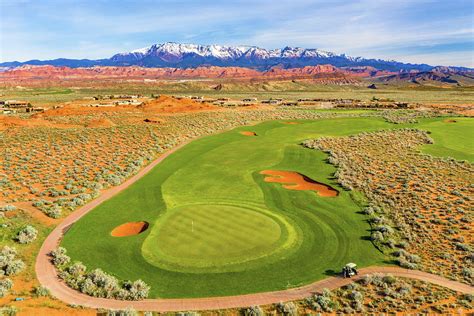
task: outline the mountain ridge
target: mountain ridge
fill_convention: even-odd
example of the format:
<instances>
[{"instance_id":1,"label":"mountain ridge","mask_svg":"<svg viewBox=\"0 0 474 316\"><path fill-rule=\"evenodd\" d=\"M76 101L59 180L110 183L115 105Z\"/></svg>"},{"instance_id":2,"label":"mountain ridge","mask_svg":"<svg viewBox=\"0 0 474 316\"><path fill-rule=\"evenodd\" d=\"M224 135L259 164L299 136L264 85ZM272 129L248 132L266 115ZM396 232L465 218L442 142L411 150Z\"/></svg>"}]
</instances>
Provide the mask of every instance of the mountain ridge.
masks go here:
<instances>
[{"instance_id":1,"label":"mountain ridge","mask_svg":"<svg viewBox=\"0 0 474 316\"><path fill-rule=\"evenodd\" d=\"M239 45L235 46L213 45L183 44L172 42L166 42L126 52L116 54L108 58L94 60L88 59L75 59L61 58L50 60L31 60L24 62L17 61L0 63L1 68L12 68L24 65L47 65L76 68L81 67L108 66L137 66L151 68L159 67L192 68L203 66L236 67L243 67L261 70L268 70L273 67L278 66L285 68L301 68L306 66L329 65L337 67L371 67L384 71L400 72L413 71L430 71L436 67L426 64L418 64L404 63L392 60L370 59L359 57L354 57L321 50L287 46L281 49L266 49L255 46ZM472 69L464 67L449 67L458 71L471 71Z\"/></svg>"}]
</instances>

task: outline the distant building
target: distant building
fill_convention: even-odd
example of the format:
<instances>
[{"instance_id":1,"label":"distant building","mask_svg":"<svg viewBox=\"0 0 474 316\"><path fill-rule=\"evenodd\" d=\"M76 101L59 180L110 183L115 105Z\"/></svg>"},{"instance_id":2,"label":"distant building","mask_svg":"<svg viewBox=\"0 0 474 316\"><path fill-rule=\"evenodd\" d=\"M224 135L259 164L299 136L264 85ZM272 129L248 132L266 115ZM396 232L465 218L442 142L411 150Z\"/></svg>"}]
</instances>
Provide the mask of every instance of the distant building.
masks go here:
<instances>
[{"instance_id":1,"label":"distant building","mask_svg":"<svg viewBox=\"0 0 474 316\"><path fill-rule=\"evenodd\" d=\"M242 99L242 102L256 102L259 100L256 98L246 98Z\"/></svg>"},{"instance_id":2,"label":"distant building","mask_svg":"<svg viewBox=\"0 0 474 316\"><path fill-rule=\"evenodd\" d=\"M22 108L31 107L31 105L29 102L25 101L10 100L6 100L4 103L5 106L11 108Z\"/></svg>"},{"instance_id":3,"label":"distant building","mask_svg":"<svg viewBox=\"0 0 474 316\"><path fill-rule=\"evenodd\" d=\"M270 99L268 100L262 100L261 103L264 104L280 104L282 101L282 99Z\"/></svg>"}]
</instances>

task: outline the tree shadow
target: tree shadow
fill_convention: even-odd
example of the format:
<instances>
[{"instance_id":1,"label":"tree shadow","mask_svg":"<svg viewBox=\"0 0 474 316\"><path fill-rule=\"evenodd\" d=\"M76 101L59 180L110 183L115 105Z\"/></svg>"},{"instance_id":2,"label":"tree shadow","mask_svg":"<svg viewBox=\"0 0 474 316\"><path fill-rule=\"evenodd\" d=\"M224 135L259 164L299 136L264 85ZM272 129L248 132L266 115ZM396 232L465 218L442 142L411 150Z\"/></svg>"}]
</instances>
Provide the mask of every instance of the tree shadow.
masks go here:
<instances>
[{"instance_id":1,"label":"tree shadow","mask_svg":"<svg viewBox=\"0 0 474 316\"><path fill-rule=\"evenodd\" d=\"M327 269L329 270L325 270L324 274L328 276L339 276L340 274L340 273L335 271L332 269Z\"/></svg>"},{"instance_id":2,"label":"tree shadow","mask_svg":"<svg viewBox=\"0 0 474 316\"><path fill-rule=\"evenodd\" d=\"M383 260L384 265L385 264L396 265L398 266L398 263L396 259L386 259L388 260Z\"/></svg>"}]
</instances>

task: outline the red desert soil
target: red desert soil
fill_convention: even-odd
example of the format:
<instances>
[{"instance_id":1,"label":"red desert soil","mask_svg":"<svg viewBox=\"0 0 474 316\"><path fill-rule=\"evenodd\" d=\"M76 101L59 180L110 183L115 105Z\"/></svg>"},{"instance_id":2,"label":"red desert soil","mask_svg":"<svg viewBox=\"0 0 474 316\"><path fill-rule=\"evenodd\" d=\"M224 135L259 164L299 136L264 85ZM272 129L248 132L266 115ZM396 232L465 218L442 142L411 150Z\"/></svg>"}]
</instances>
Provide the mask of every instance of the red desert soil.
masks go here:
<instances>
[{"instance_id":1,"label":"red desert soil","mask_svg":"<svg viewBox=\"0 0 474 316\"><path fill-rule=\"evenodd\" d=\"M243 131L239 133L246 136L256 136L258 135L254 132L248 131Z\"/></svg>"},{"instance_id":2,"label":"red desert soil","mask_svg":"<svg viewBox=\"0 0 474 316\"><path fill-rule=\"evenodd\" d=\"M41 118L36 118L24 119L15 117L5 116L0 116L0 130L4 130L8 128L15 127L42 127L63 128L67 128L78 127L71 124L60 124L45 120Z\"/></svg>"},{"instance_id":3,"label":"red desert soil","mask_svg":"<svg viewBox=\"0 0 474 316\"><path fill-rule=\"evenodd\" d=\"M139 109L145 112L162 113L173 113L190 112L212 110L218 110L218 107L205 103L198 102L188 99L177 99L167 96L162 95L158 98L137 107Z\"/></svg>"},{"instance_id":4,"label":"red desert soil","mask_svg":"<svg viewBox=\"0 0 474 316\"><path fill-rule=\"evenodd\" d=\"M316 191L320 196L327 197L336 197L339 193L338 191L327 185L320 183L305 176L299 173L290 171L265 170L260 172L260 174L267 175L264 180L266 182L271 182L287 184L282 186L286 189L295 190L309 190Z\"/></svg>"},{"instance_id":5,"label":"red desert soil","mask_svg":"<svg viewBox=\"0 0 474 316\"><path fill-rule=\"evenodd\" d=\"M110 120L106 118L101 118L99 119L92 120L88 123L87 127L91 128L106 127L111 127L117 125Z\"/></svg>"},{"instance_id":6,"label":"red desert soil","mask_svg":"<svg viewBox=\"0 0 474 316\"><path fill-rule=\"evenodd\" d=\"M141 221L139 222L131 222L123 224L119 226L118 226L112 230L111 235L114 237L122 237L136 235L141 233L147 229L149 224L147 222Z\"/></svg>"}]
</instances>

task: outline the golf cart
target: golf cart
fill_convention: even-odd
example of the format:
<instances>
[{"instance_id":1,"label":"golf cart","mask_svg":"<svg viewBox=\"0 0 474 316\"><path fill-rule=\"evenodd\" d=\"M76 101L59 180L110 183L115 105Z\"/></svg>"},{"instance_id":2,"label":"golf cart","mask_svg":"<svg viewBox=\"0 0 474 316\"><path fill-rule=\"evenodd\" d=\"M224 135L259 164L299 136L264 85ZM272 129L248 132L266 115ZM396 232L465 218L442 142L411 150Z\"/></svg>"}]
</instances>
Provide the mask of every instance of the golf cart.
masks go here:
<instances>
[{"instance_id":1,"label":"golf cart","mask_svg":"<svg viewBox=\"0 0 474 316\"><path fill-rule=\"evenodd\" d=\"M348 263L342 270L342 274L344 278L349 278L353 276L358 274L357 269L356 270L357 265L354 263Z\"/></svg>"}]
</instances>

